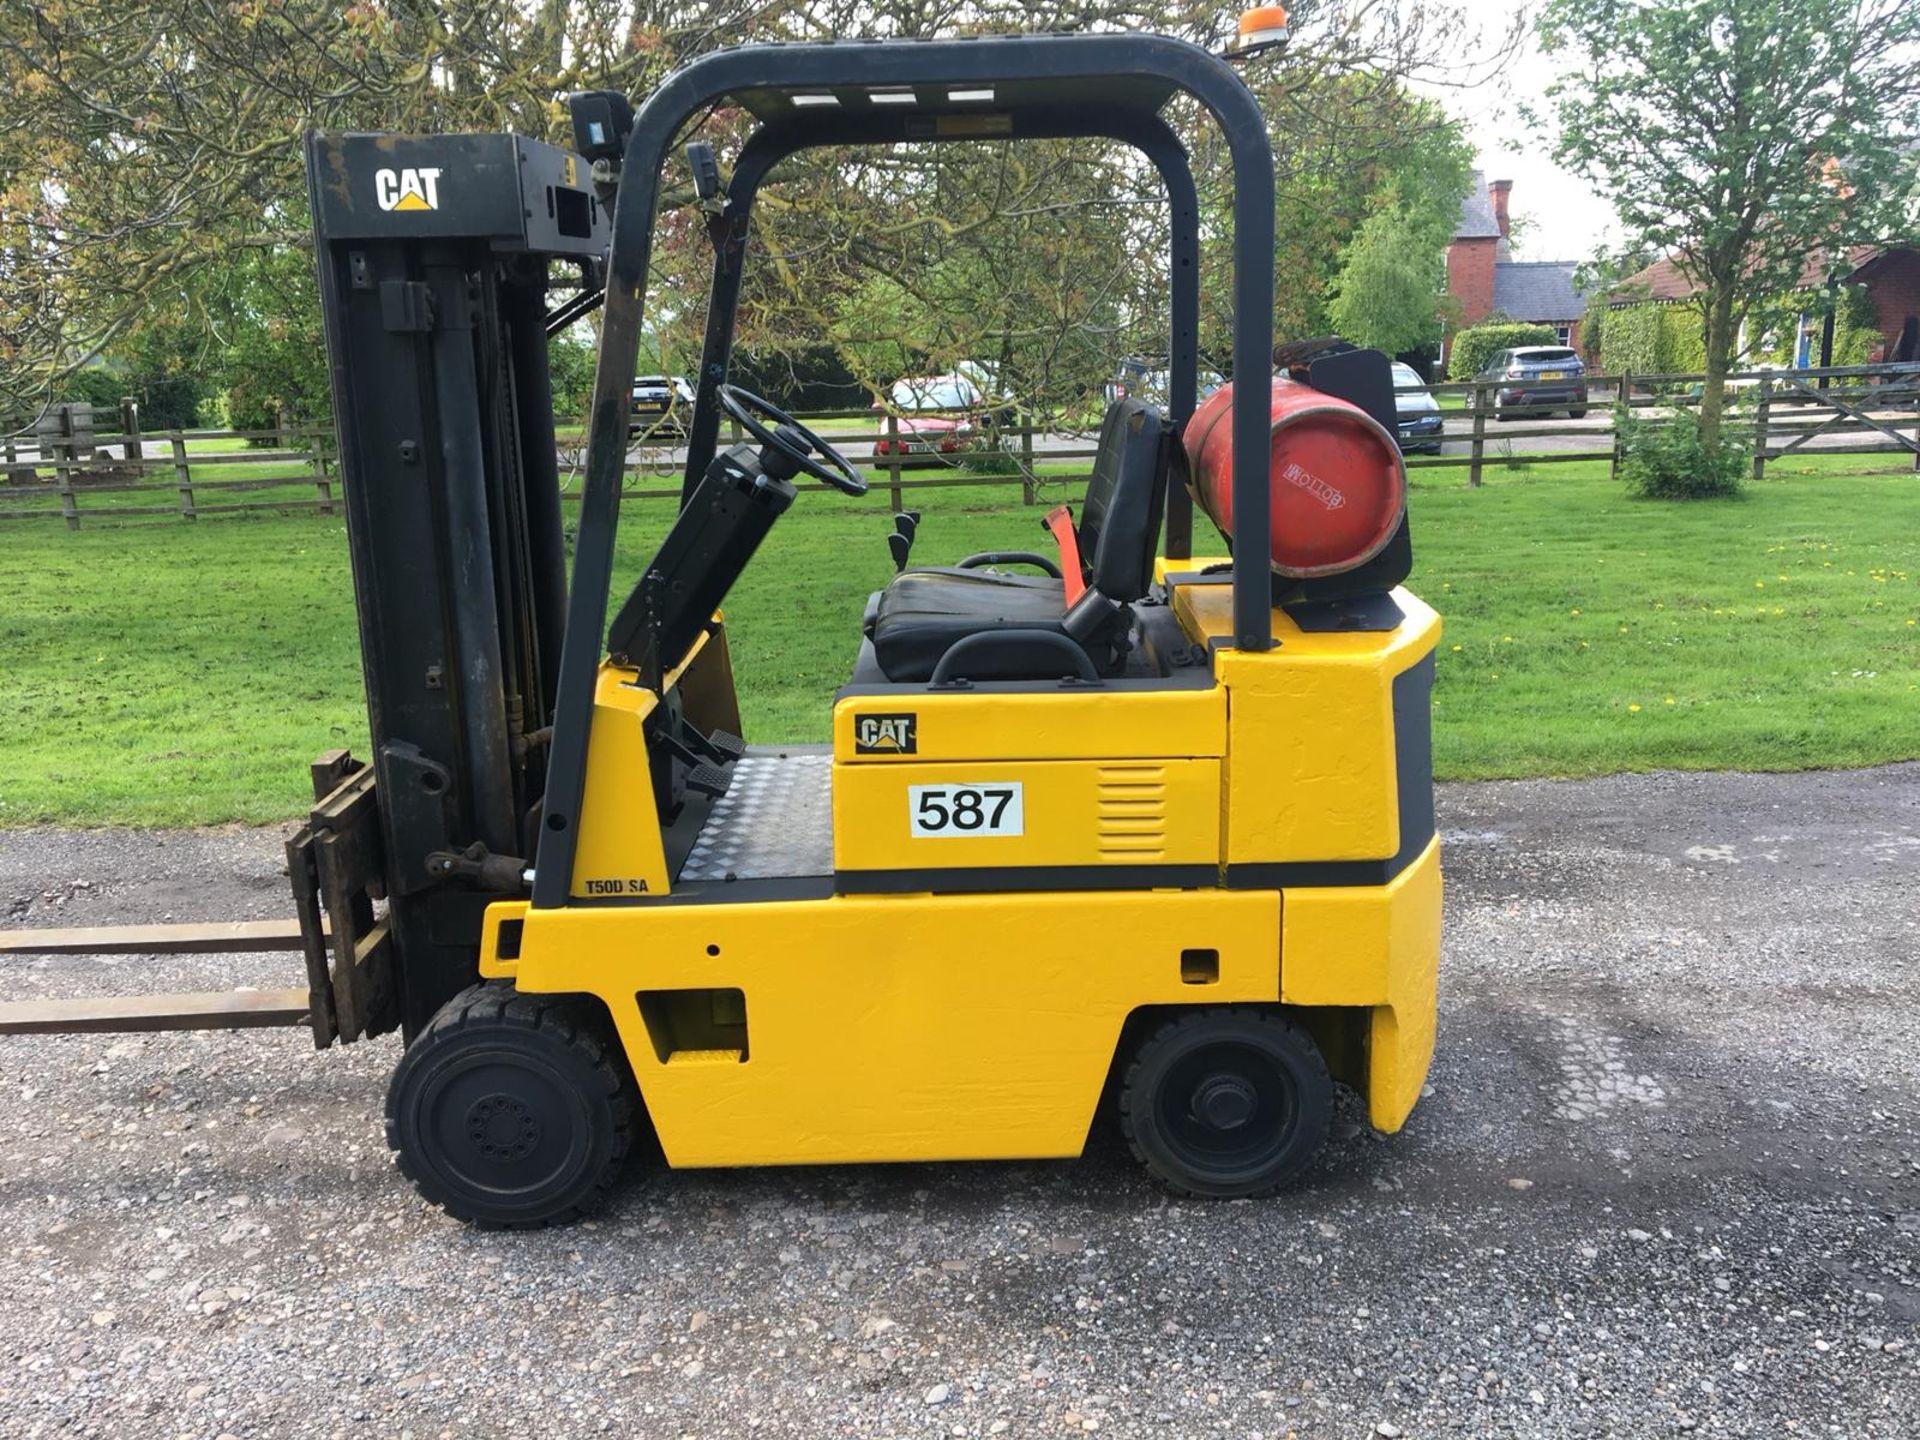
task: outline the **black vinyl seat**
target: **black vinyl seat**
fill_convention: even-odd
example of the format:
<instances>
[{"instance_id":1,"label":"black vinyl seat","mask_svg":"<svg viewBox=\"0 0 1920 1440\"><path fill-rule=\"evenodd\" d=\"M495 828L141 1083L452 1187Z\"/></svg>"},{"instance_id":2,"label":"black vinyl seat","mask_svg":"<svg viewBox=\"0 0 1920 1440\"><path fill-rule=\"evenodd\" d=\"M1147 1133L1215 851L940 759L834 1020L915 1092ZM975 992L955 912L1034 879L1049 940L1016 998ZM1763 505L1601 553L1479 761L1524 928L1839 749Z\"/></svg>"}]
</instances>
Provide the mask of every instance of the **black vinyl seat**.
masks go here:
<instances>
[{"instance_id":1,"label":"black vinyl seat","mask_svg":"<svg viewBox=\"0 0 1920 1440\"><path fill-rule=\"evenodd\" d=\"M907 572L897 577L880 596L872 637L877 662L888 679L899 683L927 681L948 649L967 636L993 631L1049 631L1062 633L1066 610L1061 581L1044 577L1012 577L976 570L930 569ZM997 658L990 669L994 678L1055 678L1067 672L1057 652L1019 653ZM969 678L981 678L982 666L969 666ZM1104 674L1103 657L1091 657Z\"/></svg>"},{"instance_id":2,"label":"black vinyl seat","mask_svg":"<svg viewBox=\"0 0 1920 1440\"><path fill-rule=\"evenodd\" d=\"M972 636L1006 632L1050 632L1072 640L1101 675L1115 674L1125 663L1132 624L1131 603L1147 595L1164 507L1172 435L1161 411L1137 399L1122 399L1108 407L1077 531L1086 593L1069 609L1062 580L969 569L911 570L896 576L871 607L869 631L878 665L891 682L905 683L928 681L948 649ZM1066 672L1060 645L1036 645L1012 633L1003 652L977 645L970 647L965 678L1054 678Z\"/></svg>"}]
</instances>

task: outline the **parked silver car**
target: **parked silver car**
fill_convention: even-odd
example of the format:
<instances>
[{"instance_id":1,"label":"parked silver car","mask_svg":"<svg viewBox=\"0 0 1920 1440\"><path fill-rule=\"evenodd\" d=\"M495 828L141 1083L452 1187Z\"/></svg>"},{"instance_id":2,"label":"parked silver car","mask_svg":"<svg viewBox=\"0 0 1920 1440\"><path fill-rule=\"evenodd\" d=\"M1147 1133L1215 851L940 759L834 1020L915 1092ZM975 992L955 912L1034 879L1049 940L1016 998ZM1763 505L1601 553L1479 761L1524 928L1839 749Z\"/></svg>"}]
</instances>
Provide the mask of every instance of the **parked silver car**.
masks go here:
<instances>
[{"instance_id":1,"label":"parked silver car","mask_svg":"<svg viewBox=\"0 0 1920 1440\"><path fill-rule=\"evenodd\" d=\"M1528 416L1543 418L1556 409L1566 409L1572 419L1584 418L1588 405L1586 370L1576 350L1562 346L1528 346L1498 351L1476 378L1493 384L1493 409L1496 420L1515 418L1513 411L1524 411Z\"/></svg>"},{"instance_id":2,"label":"parked silver car","mask_svg":"<svg viewBox=\"0 0 1920 1440\"><path fill-rule=\"evenodd\" d=\"M659 375L636 376L631 390L629 430L630 437L644 435L660 439L676 439L684 437L695 400L694 388L684 378Z\"/></svg>"}]
</instances>

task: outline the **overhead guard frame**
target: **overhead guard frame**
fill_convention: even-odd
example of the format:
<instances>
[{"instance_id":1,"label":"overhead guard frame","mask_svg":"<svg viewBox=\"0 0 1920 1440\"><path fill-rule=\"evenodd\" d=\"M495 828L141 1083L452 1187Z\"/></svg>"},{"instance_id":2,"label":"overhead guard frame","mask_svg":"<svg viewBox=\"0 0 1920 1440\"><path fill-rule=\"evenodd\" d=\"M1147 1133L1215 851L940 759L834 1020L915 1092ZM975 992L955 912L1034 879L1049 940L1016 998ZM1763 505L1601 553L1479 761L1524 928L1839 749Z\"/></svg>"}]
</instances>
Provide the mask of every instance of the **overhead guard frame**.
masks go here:
<instances>
[{"instance_id":1,"label":"overhead guard frame","mask_svg":"<svg viewBox=\"0 0 1920 1440\"><path fill-rule=\"evenodd\" d=\"M1199 222L1197 194L1186 152L1176 133L1158 114L1132 110L1115 113L1037 109L1021 111L1005 133L907 134L902 127L908 116L879 112L798 111L755 130L736 159L722 211L707 227L715 250L696 395L688 427L680 505L688 504L717 452L721 414L715 391L728 377L754 205L769 171L800 150L831 146L1102 137L1122 141L1145 155L1160 173L1170 206L1169 416L1176 429L1190 418L1198 404ZM1166 497L1165 553L1171 561L1191 558L1192 500L1184 486L1173 486ZM605 639L615 654L627 648L621 629L627 609L621 609ZM646 582L644 574L636 580L627 608Z\"/></svg>"},{"instance_id":2,"label":"overhead guard frame","mask_svg":"<svg viewBox=\"0 0 1920 1440\"><path fill-rule=\"evenodd\" d=\"M760 188L772 168L793 154L808 148L869 144L978 142L984 138L1012 140L1103 138L1123 141L1154 163L1166 191L1170 215L1169 274L1169 418L1177 428L1190 418L1198 403L1199 225L1197 193L1186 151L1177 134L1158 114L1130 110L1103 113L1078 110L1025 110L1012 115L1007 133L986 137L971 133L908 135L901 129L905 116L871 111L847 113L797 111L790 119L765 125L751 136L735 162L722 216L711 225L715 254L695 406L689 427L681 504L690 499L717 449L720 413L713 391L727 378L753 208ZM1190 557L1192 502L1184 488L1178 487L1167 496L1167 556L1181 560Z\"/></svg>"},{"instance_id":3,"label":"overhead guard frame","mask_svg":"<svg viewBox=\"0 0 1920 1440\"><path fill-rule=\"evenodd\" d=\"M626 149L616 205L588 448L533 898L536 908L561 908L569 895L627 448L629 412L662 171L678 133L701 109L733 96L756 100L843 88L866 90L1013 85L1032 93L1110 83L1105 124L1095 124L1085 106L1073 134L1135 133L1113 136L1144 147L1177 198L1164 147L1152 133L1173 90L1201 102L1220 126L1233 166L1233 369L1236 376L1269 374L1272 352L1274 169L1264 118L1243 80L1222 58L1170 36L1117 34L1049 34L938 41L750 45L709 54L673 74L638 110ZM1234 392L1232 493L1236 532L1255 553L1233 571L1234 648L1259 652L1272 647L1270 569L1265 552L1271 516L1266 466L1269 400L1263 385ZM1008 114L1016 136L1045 137L1044 120L1068 124L1057 97L1050 103L992 103L944 113ZM805 130L782 115L749 142L763 145L754 190L784 143L790 154L833 128L816 121ZM1174 385L1193 384L1194 365L1176 367ZM1142 104L1114 100L1130 89L1146 95ZM703 362L701 398L713 383ZM933 139L894 131L889 140Z\"/></svg>"}]
</instances>

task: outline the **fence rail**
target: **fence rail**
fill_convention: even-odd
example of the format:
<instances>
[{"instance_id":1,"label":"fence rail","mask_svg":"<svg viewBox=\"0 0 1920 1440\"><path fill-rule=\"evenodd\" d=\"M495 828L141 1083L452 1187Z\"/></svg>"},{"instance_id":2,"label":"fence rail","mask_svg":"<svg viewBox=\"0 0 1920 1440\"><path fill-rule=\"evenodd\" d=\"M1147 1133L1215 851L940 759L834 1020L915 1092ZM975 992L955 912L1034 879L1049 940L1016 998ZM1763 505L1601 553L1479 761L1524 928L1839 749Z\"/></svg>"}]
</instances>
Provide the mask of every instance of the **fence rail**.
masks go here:
<instances>
[{"instance_id":1,"label":"fence rail","mask_svg":"<svg viewBox=\"0 0 1920 1440\"><path fill-rule=\"evenodd\" d=\"M331 429L290 423L268 430L139 430L137 408L124 404L112 433L99 433L87 406L57 407L56 418L33 435L0 439L0 520L60 519L76 530L84 519L112 520L278 511L337 512L341 480ZM1462 470L1468 486L1479 486L1488 469L1604 461L1616 472L1622 458L1619 420L1623 415L1667 413L1697 403L1698 374L1591 375L1582 418L1555 419L1544 405L1501 404L1497 381L1448 382L1420 388L1438 401L1444 425L1440 455L1409 454L1409 471ZM1755 478L1763 478L1770 462L1809 454L1909 456L1920 473L1920 365L1885 365L1797 371L1746 371L1730 375L1728 422L1751 448ZM901 442L915 438L899 417L858 410L811 417L829 440L878 477L898 510L914 490L963 486L1018 486L1025 504L1084 484L1096 449L1090 422L1073 428L1056 420L986 428L981 447L949 454L902 453ZM643 500L678 498L684 455L669 434L639 434L629 452L626 495ZM564 497L578 499L585 445L563 436L558 457Z\"/></svg>"},{"instance_id":2,"label":"fence rail","mask_svg":"<svg viewBox=\"0 0 1920 1440\"><path fill-rule=\"evenodd\" d=\"M90 427L52 440L0 439L0 520L62 518L69 529L79 529L83 514L101 520L163 516L192 520L204 515L245 512L311 510L332 515L340 502L331 430L293 425L269 431L179 430L143 432L136 427L104 435Z\"/></svg>"}]
</instances>

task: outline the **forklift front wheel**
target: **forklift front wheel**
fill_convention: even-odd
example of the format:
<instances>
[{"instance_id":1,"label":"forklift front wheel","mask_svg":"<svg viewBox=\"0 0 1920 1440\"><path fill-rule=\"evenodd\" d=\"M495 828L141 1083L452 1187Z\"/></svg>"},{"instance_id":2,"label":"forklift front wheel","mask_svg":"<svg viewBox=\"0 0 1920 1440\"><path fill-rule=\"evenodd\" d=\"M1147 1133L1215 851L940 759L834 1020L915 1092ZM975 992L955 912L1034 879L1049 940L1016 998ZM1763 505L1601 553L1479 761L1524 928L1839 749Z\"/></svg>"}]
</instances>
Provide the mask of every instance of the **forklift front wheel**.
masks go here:
<instances>
[{"instance_id":1,"label":"forklift front wheel","mask_svg":"<svg viewBox=\"0 0 1920 1440\"><path fill-rule=\"evenodd\" d=\"M524 1228L566 1222L589 1213L603 1201L633 1145L637 1119L636 1097L617 1044L597 1006L573 996L521 995L505 982L490 982L463 991L444 1006L404 1053L391 1082L386 1111L386 1136L401 1169L428 1200L460 1219L486 1226Z\"/></svg>"},{"instance_id":2,"label":"forklift front wheel","mask_svg":"<svg viewBox=\"0 0 1920 1440\"><path fill-rule=\"evenodd\" d=\"M1119 1105L1123 1132L1135 1156L1162 1182L1181 1193L1210 1199L1267 1195L1295 1178L1326 1138L1332 1102L1332 1084L1323 1058L1308 1032L1282 1016L1260 1010L1216 1008L1191 1012L1162 1024L1140 1043L1124 1076Z\"/></svg>"}]
</instances>

